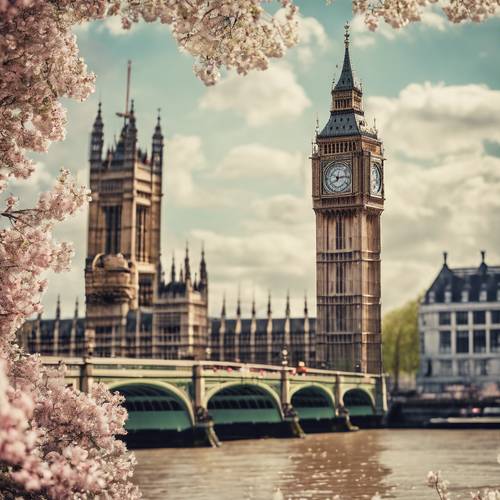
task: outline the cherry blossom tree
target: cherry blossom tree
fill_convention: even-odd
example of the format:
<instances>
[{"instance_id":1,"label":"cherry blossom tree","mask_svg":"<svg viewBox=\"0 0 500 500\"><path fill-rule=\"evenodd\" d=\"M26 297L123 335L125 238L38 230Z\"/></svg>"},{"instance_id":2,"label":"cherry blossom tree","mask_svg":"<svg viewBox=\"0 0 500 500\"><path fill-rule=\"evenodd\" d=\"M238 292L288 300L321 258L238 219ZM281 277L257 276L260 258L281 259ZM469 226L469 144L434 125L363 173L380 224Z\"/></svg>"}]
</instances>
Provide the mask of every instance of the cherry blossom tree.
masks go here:
<instances>
[{"instance_id":1,"label":"cherry blossom tree","mask_svg":"<svg viewBox=\"0 0 500 500\"><path fill-rule=\"evenodd\" d=\"M30 152L46 152L50 143L65 138L66 113L59 100L66 97L82 101L93 91L95 78L80 56L72 27L108 16L120 16L125 30L139 20L167 24L178 45L194 57L194 73L207 85L216 84L222 69L234 69L242 75L256 69L266 69L270 58L279 58L298 41L297 6L290 0L275 2L283 9L279 17L268 14L265 0L0 0L0 195L4 196L0 229L0 498L138 498L140 494L130 481L134 459L115 436L124 433L125 410L120 406L121 399L98 384L87 395L64 386L64 368L52 372L43 367L38 357L26 355L14 344L15 333L26 319L41 310L40 299L46 287L44 273L49 270L60 272L68 268L73 252L71 244L54 241L52 233L55 224L76 213L88 201L89 193L84 187L76 185L67 171L62 170L52 190L40 195L35 207L23 207L22 201L8 194L13 179L28 181L35 168ZM364 15L369 28L375 29L380 18L397 28L419 18L421 9L430 4L430 0L353 0L354 11ZM453 22L482 20L497 11L500 0L451 0L443 9Z\"/></svg>"}]
</instances>

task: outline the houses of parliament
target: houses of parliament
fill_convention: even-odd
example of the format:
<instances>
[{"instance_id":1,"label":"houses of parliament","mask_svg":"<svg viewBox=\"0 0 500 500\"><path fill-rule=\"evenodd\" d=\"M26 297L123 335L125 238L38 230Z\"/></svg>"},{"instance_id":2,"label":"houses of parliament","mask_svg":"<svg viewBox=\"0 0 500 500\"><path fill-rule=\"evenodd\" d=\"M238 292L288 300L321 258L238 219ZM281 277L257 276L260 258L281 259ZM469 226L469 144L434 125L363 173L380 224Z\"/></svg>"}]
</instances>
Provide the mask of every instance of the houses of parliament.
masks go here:
<instances>
[{"instance_id":1,"label":"houses of parliament","mask_svg":"<svg viewBox=\"0 0 500 500\"><path fill-rule=\"evenodd\" d=\"M161 262L161 213L163 176L168 176L168 162L159 115L152 135L150 153L138 146L134 103L122 115L124 122L119 138L111 148L104 150L104 126L99 105L90 138L90 187L92 194L89 211L85 281L85 315L80 317L77 303L72 319L61 319L59 302L53 319L37 318L26 323L19 333L21 343L31 352L64 357L70 356L125 357L172 359L206 359L279 365L283 348L287 348L290 363L341 370L374 373L381 373L380 260L380 220L384 199L383 147L375 129L368 127L363 111L362 88L352 70L349 51L349 33L346 27L344 60L340 76L332 85L330 116L323 129L317 128L311 156L313 209L316 216L316 254L317 318L310 317L306 300L301 317L292 317L288 299L284 314L275 314L269 296L266 317L256 317L255 301L251 308L251 316L243 318L239 299L235 314L228 314L224 300L219 317L209 318L208 308L210 280L204 250L195 268L187 247L182 264L172 262L170 269L164 269Z\"/></svg>"}]
</instances>

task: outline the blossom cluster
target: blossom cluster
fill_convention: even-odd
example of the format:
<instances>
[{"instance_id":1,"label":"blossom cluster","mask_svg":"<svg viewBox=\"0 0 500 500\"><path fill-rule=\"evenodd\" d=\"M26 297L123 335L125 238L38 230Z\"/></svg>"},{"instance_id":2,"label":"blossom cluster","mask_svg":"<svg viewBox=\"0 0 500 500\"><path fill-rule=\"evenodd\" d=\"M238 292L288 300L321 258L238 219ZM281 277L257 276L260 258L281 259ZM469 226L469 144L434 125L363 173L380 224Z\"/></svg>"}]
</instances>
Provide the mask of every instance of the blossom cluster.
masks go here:
<instances>
[{"instance_id":1,"label":"blossom cluster","mask_svg":"<svg viewBox=\"0 0 500 500\"><path fill-rule=\"evenodd\" d=\"M47 285L46 280L42 278L42 273L49 269L58 272L68 269L73 252L72 244L55 242L52 238L52 229L55 222L64 220L68 216L73 214L89 201L89 192L84 186L77 186L71 178L67 170L62 170L53 189L41 194L35 207L31 209L17 209L18 200L12 196L8 197L2 215L9 221L9 225L0 231L0 315L0 352L7 350L7 344L13 340L14 333L22 324L26 318L41 310L40 298Z\"/></svg>"},{"instance_id":2,"label":"blossom cluster","mask_svg":"<svg viewBox=\"0 0 500 500\"><path fill-rule=\"evenodd\" d=\"M36 492L36 498L72 499L88 499L101 495L114 499L122 498L133 499L141 498L138 489L130 481L136 458L127 452L124 443L114 438L118 434L123 434L126 411L121 405L121 396L111 393L102 385L96 384L88 395L65 385L63 367L51 371L44 368L38 356L27 356L13 349L10 359L0 365L0 463L4 472L0 474L1 488L15 494Z\"/></svg>"},{"instance_id":3,"label":"blossom cluster","mask_svg":"<svg viewBox=\"0 0 500 500\"><path fill-rule=\"evenodd\" d=\"M353 9L354 13L362 15L369 29L373 31L377 29L381 19L394 28L400 28L412 22L420 21L424 9L438 3L438 0L353 0ZM500 0L449 0L449 2L444 4L442 8L447 17L451 22L456 23L467 21L479 22L483 21L487 18L495 15L500 9Z\"/></svg>"}]
</instances>

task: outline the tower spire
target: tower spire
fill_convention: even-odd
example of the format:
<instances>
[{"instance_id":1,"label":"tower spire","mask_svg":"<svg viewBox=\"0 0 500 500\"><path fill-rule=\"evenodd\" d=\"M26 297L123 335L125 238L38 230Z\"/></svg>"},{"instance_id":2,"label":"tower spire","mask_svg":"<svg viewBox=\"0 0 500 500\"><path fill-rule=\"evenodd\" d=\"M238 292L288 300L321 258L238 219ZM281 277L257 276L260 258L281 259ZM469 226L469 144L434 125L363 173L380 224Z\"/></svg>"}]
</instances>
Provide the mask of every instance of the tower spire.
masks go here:
<instances>
[{"instance_id":1,"label":"tower spire","mask_svg":"<svg viewBox=\"0 0 500 500\"><path fill-rule=\"evenodd\" d=\"M221 313L221 317L225 318L226 314L226 296L224 291L223 296L222 306Z\"/></svg>"},{"instance_id":2,"label":"tower spire","mask_svg":"<svg viewBox=\"0 0 500 500\"><path fill-rule=\"evenodd\" d=\"M202 243L201 253L200 268L200 283L204 286L207 284L208 280L207 265L206 267L205 255L204 244Z\"/></svg>"},{"instance_id":3,"label":"tower spire","mask_svg":"<svg viewBox=\"0 0 500 500\"><path fill-rule=\"evenodd\" d=\"M152 147L151 164L158 169L161 169L163 161L163 150L164 146L163 139L164 139L161 128L161 110L159 107L158 110L157 121L152 138Z\"/></svg>"},{"instance_id":4,"label":"tower spire","mask_svg":"<svg viewBox=\"0 0 500 500\"><path fill-rule=\"evenodd\" d=\"M173 254L172 257L171 274L171 281L172 283L175 282L176 277L175 260L175 254Z\"/></svg>"},{"instance_id":5,"label":"tower spire","mask_svg":"<svg viewBox=\"0 0 500 500\"><path fill-rule=\"evenodd\" d=\"M237 317L241 317L241 289L239 284L238 288L237 305L236 313Z\"/></svg>"},{"instance_id":6,"label":"tower spire","mask_svg":"<svg viewBox=\"0 0 500 500\"><path fill-rule=\"evenodd\" d=\"M345 50L342 70L339 78L332 91L336 91L340 90L345 91L351 90L355 88L360 90L359 84L355 81L351 65L349 50L350 27L348 23L346 23L345 27L344 40Z\"/></svg>"},{"instance_id":7,"label":"tower spire","mask_svg":"<svg viewBox=\"0 0 500 500\"><path fill-rule=\"evenodd\" d=\"M56 309L56 320L59 320L61 317L61 310L60 295L57 296Z\"/></svg>"},{"instance_id":8,"label":"tower spire","mask_svg":"<svg viewBox=\"0 0 500 500\"><path fill-rule=\"evenodd\" d=\"M99 101L98 106L98 110L93 126L91 135L90 156L90 160L91 164L95 163L100 166L102 159L103 146L104 142L103 137L103 129L104 127L102 119L102 115L101 111L102 107L101 101Z\"/></svg>"},{"instance_id":9,"label":"tower spire","mask_svg":"<svg viewBox=\"0 0 500 500\"><path fill-rule=\"evenodd\" d=\"M188 242L186 242L186 252L184 261L185 263L184 267L185 269L185 277L186 281L191 279L190 263L189 256L189 251Z\"/></svg>"},{"instance_id":10,"label":"tower spire","mask_svg":"<svg viewBox=\"0 0 500 500\"><path fill-rule=\"evenodd\" d=\"M304 297L304 317L308 317L308 308L307 295L305 292Z\"/></svg>"},{"instance_id":11,"label":"tower spire","mask_svg":"<svg viewBox=\"0 0 500 500\"><path fill-rule=\"evenodd\" d=\"M78 319L79 313L79 299L77 295L75 302L74 318L77 319Z\"/></svg>"},{"instance_id":12,"label":"tower spire","mask_svg":"<svg viewBox=\"0 0 500 500\"><path fill-rule=\"evenodd\" d=\"M268 316L271 316L272 312L271 301L271 291L269 291L268 296L267 312Z\"/></svg>"},{"instance_id":13,"label":"tower spire","mask_svg":"<svg viewBox=\"0 0 500 500\"><path fill-rule=\"evenodd\" d=\"M287 290L286 303L285 313L286 317L290 317L291 310L290 309L290 295L289 290Z\"/></svg>"}]
</instances>

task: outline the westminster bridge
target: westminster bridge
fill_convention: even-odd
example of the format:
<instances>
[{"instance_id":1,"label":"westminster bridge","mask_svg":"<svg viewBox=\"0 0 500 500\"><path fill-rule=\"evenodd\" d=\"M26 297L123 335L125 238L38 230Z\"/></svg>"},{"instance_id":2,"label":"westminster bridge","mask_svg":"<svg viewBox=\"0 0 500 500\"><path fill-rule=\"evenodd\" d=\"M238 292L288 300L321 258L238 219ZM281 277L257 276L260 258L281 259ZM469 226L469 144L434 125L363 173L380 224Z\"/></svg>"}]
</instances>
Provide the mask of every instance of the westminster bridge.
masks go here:
<instances>
[{"instance_id":1,"label":"westminster bridge","mask_svg":"<svg viewBox=\"0 0 500 500\"><path fill-rule=\"evenodd\" d=\"M285 437L300 436L307 432L353 430L356 425L378 425L386 411L386 397L384 377L379 375L333 371L307 368L300 373L290 367L210 361L161 360L121 358L64 358L43 356L43 363L48 366L65 363L67 384L87 392L94 382L103 382L110 390L120 392L124 397L129 416L126 425L128 432L127 440L132 446L179 445L189 443L212 445L220 444L218 440L242 437L280 436Z\"/></svg>"}]
</instances>

